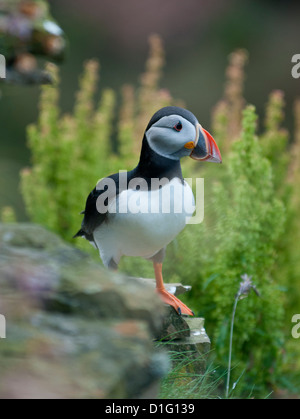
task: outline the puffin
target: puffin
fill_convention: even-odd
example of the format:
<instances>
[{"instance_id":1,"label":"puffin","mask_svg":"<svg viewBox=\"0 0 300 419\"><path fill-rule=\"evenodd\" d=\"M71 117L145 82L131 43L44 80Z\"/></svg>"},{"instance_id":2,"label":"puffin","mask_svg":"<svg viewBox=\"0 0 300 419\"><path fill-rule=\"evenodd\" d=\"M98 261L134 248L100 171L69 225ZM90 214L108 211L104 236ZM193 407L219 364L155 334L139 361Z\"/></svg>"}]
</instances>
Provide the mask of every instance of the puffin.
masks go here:
<instances>
[{"instance_id":1,"label":"puffin","mask_svg":"<svg viewBox=\"0 0 300 419\"><path fill-rule=\"evenodd\" d=\"M175 106L168 106L160 109L151 118L145 130L141 146L140 158L136 167L130 171L120 171L100 180L87 198L81 227L74 237L82 237L88 240L98 251L105 267L116 270L122 256L142 257L153 262L156 285L156 291L164 303L173 307L179 315L194 315L193 311L165 288L162 272L162 266L165 255L166 246L182 231L193 215L195 208L195 200L191 187L183 178L180 160L188 156L197 161L222 163L220 151L212 135L202 127L193 113L186 109Z\"/></svg>"}]
</instances>

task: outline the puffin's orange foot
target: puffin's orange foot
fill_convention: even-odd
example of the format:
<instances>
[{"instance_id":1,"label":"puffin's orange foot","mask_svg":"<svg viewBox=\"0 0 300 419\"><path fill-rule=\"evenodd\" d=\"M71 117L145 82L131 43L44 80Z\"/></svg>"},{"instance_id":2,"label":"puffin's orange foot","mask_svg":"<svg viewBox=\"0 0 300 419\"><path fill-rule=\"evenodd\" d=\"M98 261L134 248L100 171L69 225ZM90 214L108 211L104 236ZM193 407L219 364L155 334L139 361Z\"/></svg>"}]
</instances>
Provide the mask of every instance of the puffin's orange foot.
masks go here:
<instances>
[{"instance_id":1,"label":"puffin's orange foot","mask_svg":"<svg viewBox=\"0 0 300 419\"><path fill-rule=\"evenodd\" d=\"M177 311L179 315L184 314L191 315L189 316L194 316L194 313L182 302L176 297L165 289L156 289L156 290L160 296L164 303L170 305Z\"/></svg>"}]
</instances>

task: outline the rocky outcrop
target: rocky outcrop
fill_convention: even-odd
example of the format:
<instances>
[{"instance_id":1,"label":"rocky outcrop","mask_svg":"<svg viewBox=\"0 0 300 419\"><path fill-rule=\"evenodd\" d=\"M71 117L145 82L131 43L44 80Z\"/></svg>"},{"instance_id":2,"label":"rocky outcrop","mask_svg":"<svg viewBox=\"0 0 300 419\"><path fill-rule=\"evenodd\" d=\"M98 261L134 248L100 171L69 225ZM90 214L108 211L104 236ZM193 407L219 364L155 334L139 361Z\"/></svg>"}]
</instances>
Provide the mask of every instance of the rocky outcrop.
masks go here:
<instances>
[{"instance_id":1,"label":"rocky outcrop","mask_svg":"<svg viewBox=\"0 0 300 419\"><path fill-rule=\"evenodd\" d=\"M103 269L86 254L64 242L54 234L38 226L30 224L1 224L0 229L0 312L6 318L6 339L0 339L0 398L122 398L156 396L156 385L169 368L168 356L154 348L153 339L160 334L165 308L156 296L152 287L135 279L108 272Z\"/></svg>"},{"instance_id":2,"label":"rocky outcrop","mask_svg":"<svg viewBox=\"0 0 300 419\"><path fill-rule=\"evenodd\" d=\"M205 373L207 357L211 347L211 343L204 327L204 318L199 318L184 316L182 319L184 326L177 323L173 320L174 313L172 313L171 317L165 317L165 320L164 324L168 326L166 330L175 329L179 326L178 331L173 331L173 333L166 335L162 339L166 344L165 348L172 354L176 354L173 358L173 364L177 363L181 365L183 370L191 374L191 377L200 375ZM183 330L184 334L179 332Z\"/></svg>"},{"instance_id":3,"label":"rocky outcrop","mask_svg":"<svg viewBox=\"0 0 300 419\"><path fill-rule=\"evenodd\" d=\"M181 371L186 370L191 376L205 373L207 357L211 347L211 343L204 327L205 318L190 317L186 315L179 316L177 312L170 306L166 306L165 315L163 316L162 327L156 335L156 340L161 343L164 348L171 354L170 358L174 367L181 366ZM177 296L185 293L191 291L191 286L183 285L179 283L166 283L165 285L169 292ZM153 279L139 278L139 280L155 288L155 282Z\"/></svg>"},{"instance_id":4,"label":"rocky outcrop","mask_svg":"<svg viewBox=\"0 0 300 419\"><path fill-rule=\"evenodd\" d=\"M1 332L0 323L0 398L112 398L157 397L160 378L165 375L172 363L182 363L182 371L187 369L189 374L202 374L205 368L206 356L210 349L210 341L204 329L204 319L178 315L172 307L163 305L154 291L155 285L154 279L130 278L105 270L88 255L61 240L58 236L37 225L27 224L0 224L0 320L6 320L6 330ZM166 284L167 289L176 295L189 291L191 287L178 284Z\"/></svg>"}]
</instances>

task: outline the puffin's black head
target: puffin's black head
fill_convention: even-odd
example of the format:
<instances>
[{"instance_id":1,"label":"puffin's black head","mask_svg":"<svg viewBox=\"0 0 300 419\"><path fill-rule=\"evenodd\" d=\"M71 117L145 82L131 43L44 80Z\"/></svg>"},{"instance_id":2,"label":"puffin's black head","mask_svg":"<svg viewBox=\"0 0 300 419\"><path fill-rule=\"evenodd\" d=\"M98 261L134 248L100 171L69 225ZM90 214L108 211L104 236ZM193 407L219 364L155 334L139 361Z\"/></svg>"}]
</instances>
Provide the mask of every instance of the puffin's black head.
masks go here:
<instances>
[{"instance_id":1,"label":"puffin's black head","mask_svg":"<svg viewBox=\"0 0 300 419\"><path fill-rule=\"evenodd\" d=\"M162 156L174 160L178 160L185 156L189 156L195 160L216 162L221 163L222 161L220 152L212 136L207 131L202 128L197 119L190 111L176 106L169 106L161 109L154 114L147 127L145 133L146 140L149 146L153 151Z\"/></svg>"}]
</instances>

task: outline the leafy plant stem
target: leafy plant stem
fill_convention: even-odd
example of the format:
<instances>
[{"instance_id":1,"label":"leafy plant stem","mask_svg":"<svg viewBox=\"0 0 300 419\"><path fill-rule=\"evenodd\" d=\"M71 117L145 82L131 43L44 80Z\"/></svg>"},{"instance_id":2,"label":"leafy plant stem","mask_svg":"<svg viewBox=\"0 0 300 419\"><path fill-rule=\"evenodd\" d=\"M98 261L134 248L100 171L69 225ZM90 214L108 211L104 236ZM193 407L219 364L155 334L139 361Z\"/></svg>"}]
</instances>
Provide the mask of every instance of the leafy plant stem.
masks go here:
<instances>
[{"instance_id":1,"label":"leafy plant stem","mask_svg":"<svg viewBox=\"0 0 300 419\"><path fill-rule=\"evenodd\" d=\"M236 296L233 309L231 322L230 337L229 349L228 368L227 379L226 388L226 392L225 396L227 399L229 394L230 376L231 369L232 351L233 331L234 326L234 322L237 304L240 296L240 294L239 292Z\"/></svg>"}]
</instances>

